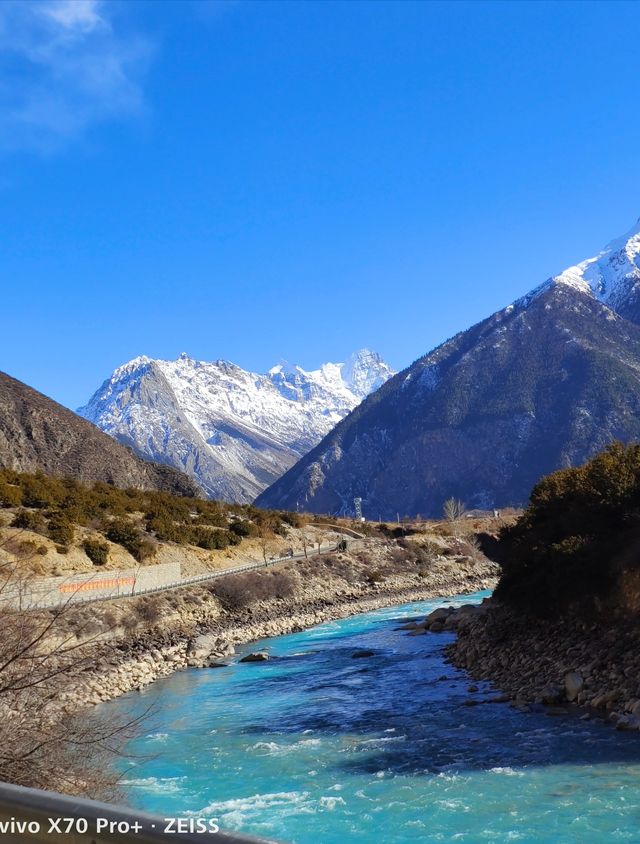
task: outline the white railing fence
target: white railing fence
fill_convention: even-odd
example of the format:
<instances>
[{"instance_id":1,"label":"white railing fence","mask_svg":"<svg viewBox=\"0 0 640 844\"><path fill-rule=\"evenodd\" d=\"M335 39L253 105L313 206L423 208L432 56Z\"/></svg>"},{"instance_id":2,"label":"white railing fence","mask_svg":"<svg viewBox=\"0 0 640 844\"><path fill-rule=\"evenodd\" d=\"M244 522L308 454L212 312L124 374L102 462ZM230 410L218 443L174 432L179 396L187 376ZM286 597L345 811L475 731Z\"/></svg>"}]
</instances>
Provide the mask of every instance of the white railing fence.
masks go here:
<instances>
[{"instance_id":1,"label":"white railing fence","mask_svg":"<svg viewBox=\"0 0 640 844\"><path fill-rule=\"evenodd\" d=\"M67 577L39 578L5 586L0 595L0 603L24 610L48 609L67 605L134 597L170 590L213 580L225 576L261 569L285 562L295 562L321 554L334 553L342 550L342 541L309 546L306 552L271 558L266 561L252 561L241 565L187 577L181 577L179 562L144 566L121 570L109 570L97 573L71 575ZM346 542L349 549L356 549L363 544L364 540L347 538Z\"/></svg>"}]
</instances>

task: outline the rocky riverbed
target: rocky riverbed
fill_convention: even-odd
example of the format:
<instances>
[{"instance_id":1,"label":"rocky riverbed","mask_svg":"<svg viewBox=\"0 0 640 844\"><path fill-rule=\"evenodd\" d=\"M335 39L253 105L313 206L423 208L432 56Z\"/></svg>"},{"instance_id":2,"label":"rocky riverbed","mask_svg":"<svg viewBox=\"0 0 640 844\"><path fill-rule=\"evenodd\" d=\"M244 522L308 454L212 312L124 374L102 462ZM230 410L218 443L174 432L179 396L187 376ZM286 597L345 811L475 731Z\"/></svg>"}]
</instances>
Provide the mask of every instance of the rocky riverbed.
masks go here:
<instances>
[{"instance_id":1,"label":"rocky riverbed","mask_svg":"<svg viewBox=\"0 0 640 844\"><path fill-rule=\"evenodd\" d=\"M415 632L457 631L457 640L448 647L448 656L453 664L468 671L473 678L492 682L514 706L526 710L533 704L546 704L552 714L564 708L579 707L584 710L583 717L606 717L617 729L640 730L640 628L629 620L611 618L595 623L573 618L565 618L554 622L527 619L489 598L480 607L438 610L414 628Z\"/></svg>"},{"instance_id":2,"label":"rocky riverbed","mask_svg":"<svg viewBox=\"0 0 640 844\"><path fill-rule=\"evenodd\" d=\"M93 646L93 658L80 666L58 691L57 700L62 713L72 713L143 687L178 670L190 667L219 667L233 657L235 646L270 637L296 632L323 622L400 603L492 588L496 582L497 566L482 556L437 556L417 573L415 569L385 573L384 564L399 549L380 546L368 550L369 559L365 561L342 555L321 567L313 559L296 567L297 586L289 597L261 601L236 611L225 610L210 594L191 589L175 611L147 629L106 643L98 639ZM377 567L372 576L371 554Z\"/></svg>"}]
</instances>

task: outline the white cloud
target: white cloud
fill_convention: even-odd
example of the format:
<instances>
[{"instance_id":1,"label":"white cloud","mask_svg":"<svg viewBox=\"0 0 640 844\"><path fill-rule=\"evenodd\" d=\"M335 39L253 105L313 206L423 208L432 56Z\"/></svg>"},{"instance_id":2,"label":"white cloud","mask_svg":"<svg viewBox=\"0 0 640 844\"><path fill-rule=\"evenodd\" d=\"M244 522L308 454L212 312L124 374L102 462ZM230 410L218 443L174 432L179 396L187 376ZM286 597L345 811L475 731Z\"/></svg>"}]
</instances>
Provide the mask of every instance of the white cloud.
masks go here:
<instances>
[{"instance_id":1,"label":"white cloud","mask_svg":"<svg viewBox=\"0 0 640 844\"><path fill-rule=\"evenodd\" d=\"M119 5L98 0L4 0L0 5L0 147L5 150L26 148L49 151L82 134L85 129L94 123L138 113L145 106L140 82L151 52L151 46L147 40L117 29L114 14L119 10Z\"/></svg>"},{"instance_id":2,"label":"white cloud","mask_svg":"<svg viewBox=\"0 0 640 844\"><path fill-rule=\"evenodd\" d=\"M98 26L104 25L104 21L98 13L97 0L55 0L43 6L43 13L68 29L79 28L85 31L90 31Z\"/></svg>"}]
</instances>

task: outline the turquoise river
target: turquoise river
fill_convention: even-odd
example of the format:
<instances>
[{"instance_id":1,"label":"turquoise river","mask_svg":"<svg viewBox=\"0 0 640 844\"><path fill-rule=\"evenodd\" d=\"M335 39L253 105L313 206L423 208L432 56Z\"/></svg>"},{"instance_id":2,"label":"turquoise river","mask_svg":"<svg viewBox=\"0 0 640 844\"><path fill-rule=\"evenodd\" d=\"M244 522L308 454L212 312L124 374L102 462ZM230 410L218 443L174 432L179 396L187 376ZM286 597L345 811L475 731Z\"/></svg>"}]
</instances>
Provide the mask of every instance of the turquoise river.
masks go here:
<instances>
[{"instance_id":1,"label":"turquoise river","mask_svg":"<svg viewBox=\"0 0 640 844\"><path fill-rule=\"evenodd\" d=\"M221 669L185 670L99 708L102 713L126 712L129 716L155 703L152 721L130 747L134 757L125 763L124 786L130 804L166 816L217 817L223 827L299 844L450 842L640 842L640 735L619 733L600 721L584 721L575 715L550 717L542 710L524 714L504 704L486 702L494 693L486 683L469 692L470 678L446 663L443 652L451 634L407 635L397 624L441 606L479 600L483 594L397 606L321 625L304 632L262 641L240 649L240 654L267 647L274 658L262 664L237 664ZM372 650L372 657L352 658L358 649Z\"/></svg>"}]
</instances>

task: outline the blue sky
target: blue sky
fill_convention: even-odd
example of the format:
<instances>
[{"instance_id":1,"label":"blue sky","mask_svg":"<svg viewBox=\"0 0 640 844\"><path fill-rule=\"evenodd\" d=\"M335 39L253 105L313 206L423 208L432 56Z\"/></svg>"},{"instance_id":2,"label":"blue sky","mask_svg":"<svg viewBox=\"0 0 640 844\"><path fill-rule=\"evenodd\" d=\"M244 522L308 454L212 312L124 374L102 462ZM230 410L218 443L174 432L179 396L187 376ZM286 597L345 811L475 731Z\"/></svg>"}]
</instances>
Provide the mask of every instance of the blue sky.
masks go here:
<instances>
[{"instance_id":1,"label":"blue sky","mask_svg":"<svg viewBox=\"0 0 640 844\"><path fill-rule=\"evenodd\" d=\"M0 367L73 408L84 402L115 366L139 354L173 358L183 350L200 359L226 358L259 372L283 358L310 368L368 345L400 369L449 336L490 314L567 265L588 256L632 225L640 214L640 111L638 107L640 3L242 2L48 2L0 3L0 259L3 314Z\"/></svg>"}]
</instances>

